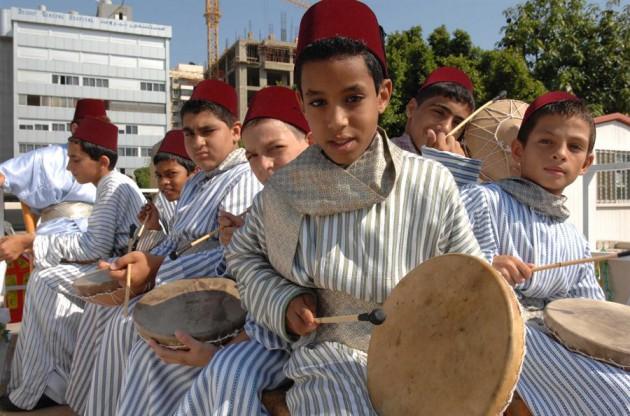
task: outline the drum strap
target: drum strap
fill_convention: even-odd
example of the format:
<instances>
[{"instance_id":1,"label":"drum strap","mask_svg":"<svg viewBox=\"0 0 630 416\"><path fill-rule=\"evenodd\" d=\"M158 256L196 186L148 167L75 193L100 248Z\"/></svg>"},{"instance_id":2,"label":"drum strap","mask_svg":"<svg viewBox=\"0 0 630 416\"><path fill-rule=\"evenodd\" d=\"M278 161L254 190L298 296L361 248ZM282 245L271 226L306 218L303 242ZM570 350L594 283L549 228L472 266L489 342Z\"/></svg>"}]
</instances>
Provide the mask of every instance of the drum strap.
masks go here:
<instances>
[{"instance_id":1,"label":"drum strap","mask_svg":"<svg viewBox=\"0 0 630 416\"><path fill-rule=\"evenodd\" d=\"M324 324L319 326L317 330L314 342L319 343L328 341L341 343L351 348L367 352L369 345L370 337L373 325L367 322L352 322L354 323L334 324ZM363 301L343 292L321 289L317 289L318 301L318 312L319 316L329 316L358 314L371 311L381 305L376 303Z\"/></svg>"},{"instance_id":2,"label":"drum strap","mask_svg":"<svg viewBox=\"0 0 630 416\"><path fill-rule=\"evenodd\" d=\"M92 211L93 205L85 202L62 202L51 206L50 206L42 210L40 218L41 224L51 220L59 218L69 218L73 219L89 217Z\"/></svg>"}]
</instances>

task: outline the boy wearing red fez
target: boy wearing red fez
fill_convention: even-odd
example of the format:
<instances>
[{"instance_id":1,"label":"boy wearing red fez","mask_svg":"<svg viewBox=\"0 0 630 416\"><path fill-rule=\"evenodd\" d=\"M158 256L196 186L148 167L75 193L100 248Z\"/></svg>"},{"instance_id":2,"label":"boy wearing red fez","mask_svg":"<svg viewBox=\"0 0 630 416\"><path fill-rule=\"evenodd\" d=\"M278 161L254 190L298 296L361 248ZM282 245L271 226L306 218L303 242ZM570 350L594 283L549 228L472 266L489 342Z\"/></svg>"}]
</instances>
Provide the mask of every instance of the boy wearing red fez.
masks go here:
<instances>
[{"instance_id":1,"label":"boy wearing red fez","mask_svg":"<svg viewBox=\"0 0 630 416\"><path fill-rule=\"evenodd\" d=\"M32 242L35 269L28 282L25 312L12 369L8 395L0 399L0 406L6 410L34 409L65 402L65 393L80 317L83 311L84 302L75 297L71 283L83 274L96 268L96 262L100 259L122 254L126 249L130 226L137 224L136 216L145 201L138 187L131 179L115 170L118 128L110 123L93 117L84 117L73 134L68 140L68 169L79 183L90 183L96 186L96 198L86 231L67 234L37 235Z\"/></svg>"},{"instance_id":2,"label":"boy wearing red fez","mask_svg":"<svg viewBox=\"0 0 630 416\"><path fill-rule=\"evenodd\" d=\"M404 135L391 140L405 150L442 163L453 175L458 185L477 182L481 167L481 161L467 158L456 138L447 134L458 125L475 110L472 82L465 72L453 67L440 67L433 71L427 78L416 94L409 102L406 109L407 121Z\"/></svg>"},{"instance_id":3,"label":"boy wearing red fez","mask_svg":"<svg viewBox=\"0 0 630 416\"><path fill-rule=\"evenodd\" d=\"M282 369L288 358L286 350L290 347L266 328L248 320L242 333L217 354L217 349L194 340L184 333L180 334L190 346L190 351L172 351L150 342L150 346L165 363L204 367L181 402L175 414L181 415L192 414L264 414L268 412L260 401L263 390L273 389L286 382ZM289 163L308 147L310 130L299 105L295 92L289 88L273 86L259 90L252 99L243 124L242 139L251 168L262 183L266 183L273 174ZM244 214L239 216L224 211L218 221L221 226L220 241L227 246L234 231L243 225ZM173 385L175 380L171 380L165 384ZM181 375L176 381L182 384ZM275 346L269 349L266 345Z\"/></svg>"},{"instance_id":4,"label":"boy wearing red fez","mask_svg":"<svg viewBox=\"0 0 630 416\"><path fill-rule=\"evenodd\" d=\"M521 176L481 185L471 185L462 189L462 197L467 207L475 234L486 257L513 287L523 306L529 310L542 310L546 304L555 299L580 297L601 300L605 298L595 276L593 264L589 263L532 273L532 266L568 261L591 256L588 243L574 225L568 222L569 212L565 205L564 190L589 168L593 161L593 149L595 142L595 129L590 112L583 101L566 92L550 92L536 99L526 112L517 137L512 144L512 155L521 168ZM583 414L603 415L612 414L627 414L630 410L630 373L609 365L569 351L532 320L526 324L526 339L527 349L517 391L534 414L552 415Z\"/></svg>"},{"instance_id":5,"label":"boy wearing red fez","mask_svg":"<svg viewBox=\"0 0 630 416\"><path fill-rule=\"evenodd\" d=\"M189 101L184 104L181 111L185 151L200 171L188 180L184 186L167 238L149 252L136 251L121 257L111 264L111 277L125 283L127 265L132 264L132 290L140 295L149 287L162 285L170 281L205 276L223 276L226 272L223 248L215 236L196 246L174 259L169 254L217 229L220 210L241 214L250 206L261 186L248 165L244 150L238 147L241 125L237 117L237 99L235 89L222 81L206 80L196 86ZM172 414L178 402L200 369L165 365L136 333L130 313L126 317L121 306L112 311L101 307L100 317L85 323L84 338L100 340L95 344L92 340L77 344L77 350L82 350L73 369L69 401L75 411L92 415L129 414ZM93 336L95 323L104 316L107 323ZM132 311L139 297L134 297L128 307ZM176 381L173 385L168 382L174 376ZM91 384L88 393L85 388L86 384ZM183 341L193 345L188 337Z\"/></svg>"},{"instance_id":6,"label":"boy wearing red fez","mask_svg":"<svg viewBox=\"0 0 630 416\"><path fill-rule=\"evenodd\" d=\"M355 0L323 0L312 6L301 19L295 74L301 104L312 133L313 144L292 162L271 177L249 212L244 226L235 232L226 254L228 266L238 281L242 301L256 322L271 330L293 348L284 372L294 383L286 395L290 414L374 414L367 391L366 380L367 348L372 324L356 323L351 334L341 325L317 325L314 317L358 313L371 310L383 303L399 280L420 263L433 256L453 252L481 255L451 174L439 164L404 151L389 141L384 131L378 128L378 119L389 103L392 87L387 71L382 34L376 18L368 6Z\"/></svg>"},{"instance_id":7,"label":"boy wearing red fez","mask_svg":"<svg viewBox=\"0 0 630 416\"><path fill-rule=\"evenodd\" d=\"M185 148L183 130L172 130L167 133L152 160L155 167L155 172L159 193L155 198L155 202L148 202L143 208L138 217L139 221L145 224L145 228L149 230L161 230L160 223L168 230L175 209L186 181L196 172L196 167L188 155Z\"/></svg>"},{"instance_id":8,"label":"boy wearing red fez","mask_svg":"<svg viewBox=\"0 0 630 416\"><path fill-rule=\"evenodd\" d=\"M92 183L79 184L66 168L68 164L67 145L51 145L19 155L12 159L0 164L0 184L6 192L14 193L18 199L29 207L32 213L39 217L36 234L72 233L86 230L87 222L95 196L95 188ZM98 118L108 121L105 110L105 103L101 100L82 99L77 102L70 132L75 133L79 121L87 116ZM16 235L0 239L0 260L13 261L31 246L32 236L24 235Z\"/></svg>"}]
</instances>

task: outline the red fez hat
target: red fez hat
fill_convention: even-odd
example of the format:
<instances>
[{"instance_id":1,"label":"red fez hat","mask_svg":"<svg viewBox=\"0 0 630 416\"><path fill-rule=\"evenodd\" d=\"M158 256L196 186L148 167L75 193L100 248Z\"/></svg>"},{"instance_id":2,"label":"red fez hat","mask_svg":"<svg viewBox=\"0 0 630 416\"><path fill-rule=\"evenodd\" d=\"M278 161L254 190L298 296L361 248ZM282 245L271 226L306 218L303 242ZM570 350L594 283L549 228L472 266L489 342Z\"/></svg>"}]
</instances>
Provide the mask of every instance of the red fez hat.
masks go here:
<instances>
[{"instance_id":1,"label":"red fez hat","mask_svg":"<svg viewBox=\"0 0 630 416\"><path fill-rule=\"evenodd\" d=\"M79 123L78 127L72 137L84 141L109 149L117 153L117 144L118 128L114 124L95 118L89 116L82 119Z\"/></svg>"},{"instance_id":2,"label":"red fez hat","mask_svg":"<svg viewBox=\"0 0 630 416\"><path fill-rule=\"evenodd\" d=\"M184 141L184 135L182 130L172 130L167 132L159 148L158 153L167 153L171 154L190 160L190 157L186 151Z\"/></svg>"},{"instance_id":3,"label":"red fez hat","mask_svg":"<svg viewBox=\"0 0 630 416\"><path fill-rule=\"evenodd\" d=\"M211 102L222 106L236 117L237 117L237 97L235 89L230 85L218 80L204 80L195 87L192 93L191 100L198 100Z\"/></svg>"},{"instance_id":4,"label":"red fez hat","mask_svg":"<svg viewBox=\"0 0 630 416\"><path fill-rule=\"evenodd\" d=\"M363 43L369 51L373 53L380 62L386 75L387 71L387 64L381 28L375 15L367 5L356 0L321 0L309 8L301 19L295 60L299 60L300 55L306 47L317 41L337 37L346 37Z\"/></svg>"},{"instance_id":5,"label":"red fez hat","mask_svg":"<svg viewBox=\"0 0 630 416\"><path fill-rule=\"evenodd\" d=\"M252 99L243 124L244 126L251 120L263 118L270 118L279 120L292 125L305 133L310 131L309 126L300 108L295 91L285 87L275 86L271 86L259 90Z\"/></svg>"},{"instance_id":6,"label":"red fez hat","mask_svg":"<svg viewBox=\"0 0 630 416\"><path fill-rule=\"evenodd\" d=\"M569 93L561 91L553 91L544 94L535 99L529 106L526 111L522 121L521 126L525 125L530 117L538 110L547 105L558 102L569 101L580 101L579 98Z\"/></svg>"},{"instance_id":7,"label":"red fez hat","mask_svg":"<svg viewBox=\"0 0 630 416\"><path fill-rule=\"evenodd\" d=\"M459 69L454 67L439 67L430 73L421 87L420 91L427 87L439 83L446 82L455 83L460 85L473 94L473 84L472 82L466 73Z\"/></svg>"},{"instance_id":8,"label":"red fez hat","mask_svg":"<svg viewBox=\"0 0 630 416\"><path fill-rule=\"evenodd\" d=\"M99 118L106 117L105 101L97 99L81 99L77 101L77 102L73 119L72 122L77 122L81 119L85 117L90 117Z\"/></svg>"}]
</instances>

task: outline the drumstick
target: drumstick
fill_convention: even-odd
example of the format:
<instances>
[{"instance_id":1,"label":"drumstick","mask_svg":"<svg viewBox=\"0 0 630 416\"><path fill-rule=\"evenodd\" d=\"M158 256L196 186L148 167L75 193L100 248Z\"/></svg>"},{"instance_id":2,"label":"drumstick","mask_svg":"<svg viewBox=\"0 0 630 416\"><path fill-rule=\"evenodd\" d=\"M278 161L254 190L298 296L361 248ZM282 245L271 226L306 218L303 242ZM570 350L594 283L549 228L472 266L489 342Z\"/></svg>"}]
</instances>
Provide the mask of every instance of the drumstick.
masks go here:
<instances>
[{"instance_id":1,"label":"drumstick","mask_svg":"<svg viewBox=\"0 0 630 416\"><path fill-rule=\"evenodd\" d=\"M134 241L132 246L133 250L142 236L145 230L149 217L149 215L147 215L141 224L140 228L138 229L136 234L134 234ZM159 193L159 190L158 192L154 194L151 198L150 203L153 203Z\"/></svg>"},{"instance_id":2,"label":"drumstick","mask_svg":"<svg viewBox=\"0 0 630 416\"><path fill-rule=\"evenodd\" d=\"M382 309L378 308L368 313L363 313L356 315L344 315L327 317L323 317L315 318L315 322L319 324L326 324L355 322L360 321L369 322L375 325L381 325L386 319L386 313Z\"/></svg>"},{"instance_id":3,"label":"drumstick","mask_svg":"<svg viewBox=\"0 0 630 416\"><path fill-rule=\"evenodd\" d=\"M453 129L446 136L454 136L454 134L462 128L479 113L487 107L496 101L505 98L508 93L504 90L491 100L487 102L476 110L461 122Z\"/></svg>"},{"instance_id":4,"label":"drumstick","mask_svg":"<svg viewBox=\"0 0 630 416\"><path fill-rule=\"evenodd\" d=\"M130 296L131 274L131 268L132 264L127 264L126 277L125 293L124 300L124 316L127 317L128 315L128 305Z\"/></svg>"},{"instance_id":5,"label":"drumstick","mask_svg":"<svg viewBox=\"0 0 630 416\"><path fill-rule=\"evenodd\" d=\"M175 260L179 257L185 252L195 246L209 239L218 233L219 229L215 229L207 234L195 240L188 244L178 251L172 251L169 256L171 260Z\"/></svg>"},{"instance_id":6,"label":"drumstick","mask_svg":"<svg viewBox=\"0 0 630 416\"><path fill-rule=\"evenodd\" d=\"M585 263L602 261L615 258L630 256L630 250L620 252L601 256L585 258L571 261L561 262L554 263L541 266L537 266L531 269L532 272L541 271L558 268L574 265Z\"/></svg>"}]
</instances>

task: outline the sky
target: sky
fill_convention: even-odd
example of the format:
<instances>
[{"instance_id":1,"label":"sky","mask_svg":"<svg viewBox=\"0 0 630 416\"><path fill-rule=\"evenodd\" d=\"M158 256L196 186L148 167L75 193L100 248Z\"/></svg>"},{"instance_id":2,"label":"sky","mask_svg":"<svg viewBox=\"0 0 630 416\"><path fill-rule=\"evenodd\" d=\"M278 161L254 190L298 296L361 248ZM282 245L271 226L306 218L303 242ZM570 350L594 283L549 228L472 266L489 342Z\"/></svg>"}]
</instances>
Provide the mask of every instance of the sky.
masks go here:
<instances>
[{"instance_id":1,"label":"sky","mask_svg":"<svg viewBox=\"0 0 630 416\"><path fill-rule=\"evenodd\" d=\"M374 11L386 32L405 30L415 25L421 25L425 39L434 28L444 24L448 30L463 29L469 33L474 44L485 49L492 49L501 38L501 29L505 24L504 10L520 2L516 0L364 0ZM124 0L124 4L133 7L133 21L160 24L172 26L170 67L175 67L177 63L190 63L205 64L207 59L207 38L204 15L205 0ZM271 28L279 40L283 12L286 13L286 27L289 36L293 37L297 34L300 18L305 10L285 0L221 0L220 45L221 52L227 43L231 45L239 37L243 37L250 28L255 38L266 37ZM35 8L44 3L50 11L64 12L75 10L84 15L96 15L97 0L0 0L0 8L14 7ZM595 0L602 7L606 0ZM629 0L622 0L621 4L628 4ZM314 0L301 0L310 3Z\"/></svg>"}]
</instances>

